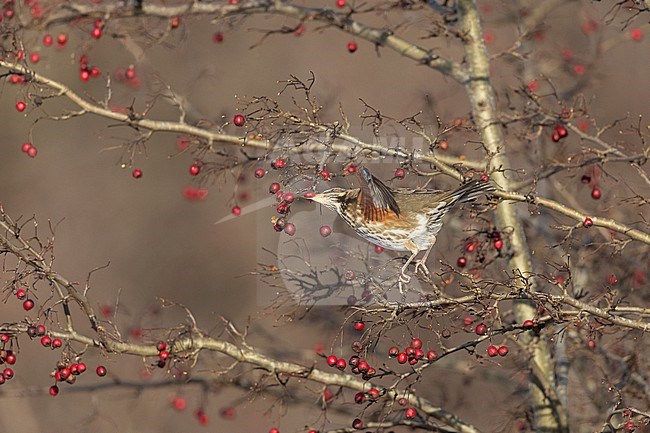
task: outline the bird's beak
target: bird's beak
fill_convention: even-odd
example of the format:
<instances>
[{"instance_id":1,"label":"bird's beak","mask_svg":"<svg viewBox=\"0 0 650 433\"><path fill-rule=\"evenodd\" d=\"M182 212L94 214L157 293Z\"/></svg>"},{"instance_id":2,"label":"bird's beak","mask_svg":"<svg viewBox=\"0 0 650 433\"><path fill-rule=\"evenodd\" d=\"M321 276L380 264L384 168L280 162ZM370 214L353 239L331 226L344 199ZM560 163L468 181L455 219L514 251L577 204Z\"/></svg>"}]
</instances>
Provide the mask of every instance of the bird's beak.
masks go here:
<instances>
[{"instance_id":1,"label":"bird's beak","mask_svg":"<svg viewBox=\"0 0 650 433\"><path fill-rule=\"evenodd\" d=\"M316 202L321 203L323 202L323 195L312 192L308 192L303 195L303 198Z\"/></svg>"}]
</instances>

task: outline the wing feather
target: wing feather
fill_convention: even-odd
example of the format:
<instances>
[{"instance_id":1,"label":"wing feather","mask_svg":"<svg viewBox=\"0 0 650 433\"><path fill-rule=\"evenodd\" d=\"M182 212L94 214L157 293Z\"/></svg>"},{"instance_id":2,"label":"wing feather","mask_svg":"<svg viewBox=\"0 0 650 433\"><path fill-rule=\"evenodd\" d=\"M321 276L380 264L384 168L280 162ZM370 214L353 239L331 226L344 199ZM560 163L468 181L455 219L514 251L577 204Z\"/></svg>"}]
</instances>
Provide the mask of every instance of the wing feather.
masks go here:
<instances>
[{"instance_id":1,"label":"wing feather","mask_svg":"<svg viewBox=\"0 0 650 433\"><path fill-rule=\"evenodd\" d=\"M400 209L395 199L393 191L381 181L372 175L368 169L364 167L360 167L357 171L361 180L360 185L359 203L365 219L372 221L377 221L385 219L393 214L399 217Z\"/></svg>"}]
</instances>

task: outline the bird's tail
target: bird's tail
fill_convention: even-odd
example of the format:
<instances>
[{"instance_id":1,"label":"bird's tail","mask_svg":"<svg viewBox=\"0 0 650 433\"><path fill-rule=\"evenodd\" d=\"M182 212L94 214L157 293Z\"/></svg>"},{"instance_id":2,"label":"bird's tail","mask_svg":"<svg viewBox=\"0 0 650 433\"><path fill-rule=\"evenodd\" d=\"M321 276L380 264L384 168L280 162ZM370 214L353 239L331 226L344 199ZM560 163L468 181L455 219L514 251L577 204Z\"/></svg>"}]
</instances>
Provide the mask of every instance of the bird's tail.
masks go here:
<instances>
[{"instance_id":1,"label":"bird's tail","mask_svg":"<svg viewBox=\"0 0 650 433\"><path fill-rule=\"evenodd\" d=\"M495 185L490 181L484 181L480 179L476 179L461 185L457 188L449 192L443 197L441 201L445 201L449 200L449 205L471 201L485 194L495 191L496 189Z\"/></svg>"}]
</instances>

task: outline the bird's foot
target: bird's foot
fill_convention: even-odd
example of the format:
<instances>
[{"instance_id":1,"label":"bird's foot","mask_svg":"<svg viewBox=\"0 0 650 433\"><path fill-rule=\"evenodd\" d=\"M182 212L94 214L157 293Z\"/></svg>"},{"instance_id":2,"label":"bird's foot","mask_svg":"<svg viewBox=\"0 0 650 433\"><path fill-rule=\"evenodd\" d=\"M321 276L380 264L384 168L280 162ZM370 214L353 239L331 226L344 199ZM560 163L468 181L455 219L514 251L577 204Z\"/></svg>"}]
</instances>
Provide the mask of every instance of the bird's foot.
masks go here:
<instances>
[{"instance_id":1,"label":"bird's foot","mask_svg":"<svg viewBox=\"0 0 650 433\"><path fill-rule=\"evenodd\" d=\"M430 276L430 272L427 267L425 262L421 260L419 260L415 262L415 272L417 273L420 268L425 276Z\"/></svg>"}]
</instances>

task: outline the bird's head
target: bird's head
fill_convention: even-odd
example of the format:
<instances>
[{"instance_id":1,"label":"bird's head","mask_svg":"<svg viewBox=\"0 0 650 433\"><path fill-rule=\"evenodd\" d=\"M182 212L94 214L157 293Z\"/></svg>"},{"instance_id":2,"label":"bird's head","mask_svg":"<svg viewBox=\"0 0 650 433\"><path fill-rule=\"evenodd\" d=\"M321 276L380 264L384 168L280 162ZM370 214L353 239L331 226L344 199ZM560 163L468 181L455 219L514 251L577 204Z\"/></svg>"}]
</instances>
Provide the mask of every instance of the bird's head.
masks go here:
<instances>
[{"instance_id":1,"label":"bird's head","mask_svg":"<svg viewBox=\"0 0 650 433\"><path fill-rule=\"evenodd\" d=\"M339 212L339 211L348 198L350 191L345 189L339 188L332 188L323 192L312 195L305 195L304 199L305 198L310 200L321 204L334 211Z\"/></svg>"}]
</instances>

